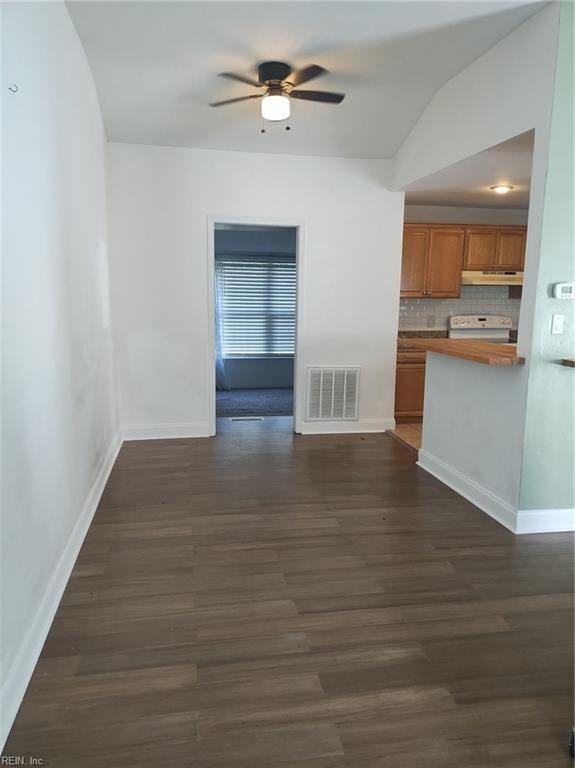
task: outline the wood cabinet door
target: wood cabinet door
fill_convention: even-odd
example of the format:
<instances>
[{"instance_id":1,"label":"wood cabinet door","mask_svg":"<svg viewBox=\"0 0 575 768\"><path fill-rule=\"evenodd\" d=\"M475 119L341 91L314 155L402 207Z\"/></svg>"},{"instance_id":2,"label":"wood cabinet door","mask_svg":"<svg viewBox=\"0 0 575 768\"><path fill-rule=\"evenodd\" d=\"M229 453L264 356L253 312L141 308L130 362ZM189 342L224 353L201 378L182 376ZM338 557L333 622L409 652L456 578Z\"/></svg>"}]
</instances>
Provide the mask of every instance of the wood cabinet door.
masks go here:
<instances>
[{"instance_id":1,"label":"wood cabinet door","mask_svg":"<svg viewBox=\"0 0 575 768\"><path fill-rule=\"evenodd\" d=\"M465 236L465 245L463 265L463 270L475 270L479 271L488 270L494 268L496 264L497 230L493 229L467 228Z\"/></svg>"},{"instance_id":2,"label":"wood cabinet door","mask_svg":"<svg viewBox=\"0 0 575 768\"><path fill-rule=\"evenodd\" d=\"M524 229L510 230L501 230L498 231L497 244L497 265L499 269L523 271L524 266L526 234Z\"/></svg>"},{"instance_id":3,"label":"wood cabinet door","mask_svg":"<svg viewBox=\"0 0 575 768\"><path fill-rule=\"evenodd\" d=\"M461 278L465 234L463 229L442 228L430 229L427 268L426 295L433 297L460 297Z\"/></svg>"},{"instance_id":4,"label":"wood cabinet door","mask_svg":"<svg viewBox=\"0 0 575 768\"><path fill-rule=\"evenodd\" d=\"M425 377L425 363L409 363L403 364L399 363L396 368L395 413L397 417L421 416L423 412Z\"/></svg>"},{"instance_id":5,"label":"wood cabinet door","mask_svg":"<svg viewBox=\"0 0 575 768\"><path fill-rule=\"evenodd\" d=\"M426 270L429 229L424 227L413 227L405 226L403 234L403 241L400 296L405 297L418 297L424 295L426 280Z\"/></svg>"}]
</instances>

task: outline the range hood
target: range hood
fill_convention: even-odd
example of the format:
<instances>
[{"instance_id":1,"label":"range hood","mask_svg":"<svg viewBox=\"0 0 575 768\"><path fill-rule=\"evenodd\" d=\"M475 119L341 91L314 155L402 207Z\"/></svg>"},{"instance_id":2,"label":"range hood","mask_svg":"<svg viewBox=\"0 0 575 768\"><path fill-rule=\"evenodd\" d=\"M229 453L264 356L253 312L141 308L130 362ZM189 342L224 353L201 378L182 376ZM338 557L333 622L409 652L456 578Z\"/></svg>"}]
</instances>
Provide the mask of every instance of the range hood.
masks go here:
<instances>
[{"instance_id":1,"label":"range hood","mask_svg":"<svg viewBox=\"0 0 575 768\"><path fill-rule=\"evenodd\" d=\"M507 271L503 272L489 271L463 271L461 285L495 285L510 286L523 284L523 271Z\"/></svg>"}]
</instances>

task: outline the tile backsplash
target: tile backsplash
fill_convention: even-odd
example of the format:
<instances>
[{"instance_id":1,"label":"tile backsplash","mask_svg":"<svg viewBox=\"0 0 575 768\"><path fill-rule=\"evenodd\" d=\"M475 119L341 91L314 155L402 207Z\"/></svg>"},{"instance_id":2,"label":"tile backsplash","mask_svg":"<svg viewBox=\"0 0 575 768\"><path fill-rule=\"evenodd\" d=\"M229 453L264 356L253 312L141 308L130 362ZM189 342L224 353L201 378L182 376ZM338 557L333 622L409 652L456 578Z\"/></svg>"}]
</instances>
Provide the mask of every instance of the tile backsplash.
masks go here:
<instances>
[{"instance_id":1,"label":"tile backsplash","mask_svg":"<svg viewBox=\"0 0 575 768\"><path fill-rule=\"evenodd\" d=\"M508 299L508 286L461 286L461 298L446 299L414 298L400 298L399 330L427 330L431 329L446 330L448 318L452 315L459 314L498 314L512 316L513 328L517 329L519 315L520 299Z\"/></svg>"}]
</instances>

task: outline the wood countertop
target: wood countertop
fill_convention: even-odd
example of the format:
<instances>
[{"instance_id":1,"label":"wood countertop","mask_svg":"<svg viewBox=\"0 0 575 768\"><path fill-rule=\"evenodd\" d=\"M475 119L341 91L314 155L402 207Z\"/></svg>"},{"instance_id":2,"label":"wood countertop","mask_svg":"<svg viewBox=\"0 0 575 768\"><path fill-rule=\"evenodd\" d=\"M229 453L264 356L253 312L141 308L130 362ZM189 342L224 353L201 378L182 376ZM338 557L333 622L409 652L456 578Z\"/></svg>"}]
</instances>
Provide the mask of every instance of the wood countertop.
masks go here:
<instances>
[{"instance_id":1,"label":"wood countertop","mask_svg":"<svg viewBox=\"0 0 575 768\"><path fill-rule=\"evenodd\" d=\"M516 344L503 344L477 340L456 339L410 338L409 342L411 347L468 360L492 366L513 366L525 364L525 358L517 355Z\"/></svg>"},{"instance_id":2,"label":"wood countertop","mask_svg":"<svg viewBox=\"0 0 575 768\"><path fill-rule=\"evenodd\" d=\"M423 341L428 340L423 338L417 339L412 338L408 339L398 338L397 350L398 354L403 353L407 353L412 352L418 354L422 354L423 351L415 344L412 342Z\"/></svg>"}]
</instances>

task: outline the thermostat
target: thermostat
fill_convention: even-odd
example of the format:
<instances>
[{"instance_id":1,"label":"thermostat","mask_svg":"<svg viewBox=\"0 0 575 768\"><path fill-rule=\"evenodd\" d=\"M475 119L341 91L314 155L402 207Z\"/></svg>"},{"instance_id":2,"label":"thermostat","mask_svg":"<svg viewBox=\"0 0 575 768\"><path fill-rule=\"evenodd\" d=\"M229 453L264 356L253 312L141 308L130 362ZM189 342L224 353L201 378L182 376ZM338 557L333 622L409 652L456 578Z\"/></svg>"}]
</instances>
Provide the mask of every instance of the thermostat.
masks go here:
<instances>
[{"instance_id":1,"label":"thermostat","mask_svg":"<svg viewBox=\"0 0 575 768\"><path fill-rule=\"evenodd\" d=\"M575 299L575 283L557 283L553 285L553 297L561 299Z\"/></svg>"}]
</instances>

